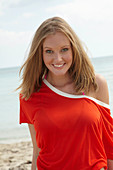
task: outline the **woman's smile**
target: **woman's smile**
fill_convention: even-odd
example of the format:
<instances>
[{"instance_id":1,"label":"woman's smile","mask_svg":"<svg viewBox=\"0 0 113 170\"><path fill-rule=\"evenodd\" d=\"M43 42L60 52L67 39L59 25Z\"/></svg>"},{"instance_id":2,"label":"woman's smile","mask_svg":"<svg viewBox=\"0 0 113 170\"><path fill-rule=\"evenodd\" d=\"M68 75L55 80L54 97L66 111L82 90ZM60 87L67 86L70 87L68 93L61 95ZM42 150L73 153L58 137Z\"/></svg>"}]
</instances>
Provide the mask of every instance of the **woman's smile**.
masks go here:
<instances>
[{"instance_id":1,"label":"woman's smile","mask_svg":"<svg viewBox=\"0 0 113 170\"><path fill-rule=\"evenodd\" d=\"M52 64L54 68L57 68L62 69L65 64L65 63L61 64Z\"/></svg>"}]
</instances>

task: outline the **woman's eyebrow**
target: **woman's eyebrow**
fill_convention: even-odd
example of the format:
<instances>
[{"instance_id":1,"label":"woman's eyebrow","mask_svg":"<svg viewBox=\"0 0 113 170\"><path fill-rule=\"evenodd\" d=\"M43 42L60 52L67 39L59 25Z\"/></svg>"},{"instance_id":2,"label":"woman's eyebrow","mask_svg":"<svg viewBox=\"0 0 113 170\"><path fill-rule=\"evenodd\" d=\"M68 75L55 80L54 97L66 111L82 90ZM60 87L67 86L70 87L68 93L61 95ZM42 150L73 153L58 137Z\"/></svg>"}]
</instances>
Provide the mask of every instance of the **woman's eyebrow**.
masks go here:
<instances>
[{"instance_id":1,"label":"woman's eyebrow","mask_svg":"<svg viewBox=\"0 0 113 170\"><path fill-rule=\"evenodd\" d=\"M70 47L70 44L65 45L61 46L61 48L66 47L68 47L66 46ZM45 46L44 49L48 48L51 49L53 48L51 47Z\"/></svg>"},{"instance_id":2,"label":"woman's eyebrow","mask_svg":"<svg viewBox=\"0 0 113 170\"><path fill-rule=\"evenodd\" d=\"M66 47L68 47L66 46L70 47L70 44L66 45L65 45L60 48Z\"/></svg>"},{"instance_id":3,"label":"woman's eyebrow","mask_svg":"<svg viewBox=\"0 0 113 170\"><path fill-rule=\"evenodd\" d=\"M47 48L52 49L52 47L44 47L44 49Z\"/></svg>"}]
</instances>

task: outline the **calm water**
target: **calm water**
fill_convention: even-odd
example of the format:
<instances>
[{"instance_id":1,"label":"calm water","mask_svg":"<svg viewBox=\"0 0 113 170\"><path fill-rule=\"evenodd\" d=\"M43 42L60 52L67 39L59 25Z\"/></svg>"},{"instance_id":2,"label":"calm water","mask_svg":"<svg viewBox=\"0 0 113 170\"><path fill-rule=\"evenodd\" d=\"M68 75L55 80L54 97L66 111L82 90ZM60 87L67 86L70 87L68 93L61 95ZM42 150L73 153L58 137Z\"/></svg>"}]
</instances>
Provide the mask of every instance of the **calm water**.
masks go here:
<instances>
[{"instance_id":1,"label":"calm water","mask_svg":"<svg viewBox=\"0 0 113 170\"><path fill-rule=\"evenodd\" d=\"M26 140L30 139L30 136L27 127L27 125L19 125L19 107L18 92L14 92L14 88L15 89L18 87L19 83L19 67L14 67L16 68L12 68L0 69L0 118L1 116L0 123L0 143L8 143L18 141ZM110 97L110 104L112 115L113 117L113 56L109 57L93 58L91 60L97 73L101 73L107 80L109 89Z\"/></svg>"}]
</instances>

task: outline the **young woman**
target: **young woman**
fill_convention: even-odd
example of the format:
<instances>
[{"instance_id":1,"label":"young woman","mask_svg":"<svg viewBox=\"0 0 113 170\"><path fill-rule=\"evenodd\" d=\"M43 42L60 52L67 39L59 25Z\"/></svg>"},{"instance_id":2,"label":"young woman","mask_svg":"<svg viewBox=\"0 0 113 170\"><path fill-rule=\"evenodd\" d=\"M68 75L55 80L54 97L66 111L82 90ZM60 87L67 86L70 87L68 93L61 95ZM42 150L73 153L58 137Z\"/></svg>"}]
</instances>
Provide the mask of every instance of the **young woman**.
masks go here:
<instances>
[{"instance_id":1,"label":"young woman","mask_svg":"<svg viewBox=\"0 0 113 170\"><path fill-rule=\"evenodd\" d=\"M113 120L110 114L108 89L106 79L99 74L95 74L93 67L87 55L82 46L82 44L77 36L69 25L62 18L54 17L43 22L37 30L33 39L28 58L21 68L20 73L22 70L22 82L19 88L21 88L20 97L20 123L28 123L29 128L33 144L33 151L32 170L36 170L36 166L40 170L107 170L105 169L113 170ZM40 152L38 152L40 147Z\"/></svg>"}]
</instances>

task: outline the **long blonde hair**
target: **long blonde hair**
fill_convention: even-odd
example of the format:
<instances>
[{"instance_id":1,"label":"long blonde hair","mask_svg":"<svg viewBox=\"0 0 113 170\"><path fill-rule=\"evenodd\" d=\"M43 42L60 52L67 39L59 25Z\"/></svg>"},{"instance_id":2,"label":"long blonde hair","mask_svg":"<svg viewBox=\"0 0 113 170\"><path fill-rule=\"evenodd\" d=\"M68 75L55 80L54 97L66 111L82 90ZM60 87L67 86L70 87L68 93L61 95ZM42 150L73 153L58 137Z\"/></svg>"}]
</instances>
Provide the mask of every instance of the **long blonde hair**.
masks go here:
<instances>
[{"instance_id":1,"label":"long blonde hair","mask_svg":"<svg viewBox=\"0 0 113 170\"><path fill-rule=\"evenodd\" d=\"M43 61L43 42L46 37L51 34L53 34L58 31L62 32L67 36L70 41L72 47L73 55L73 61L71 66L69 70L70 76L72 77L75 84L75 88L77 92L79 92L83 91L88 92L92 86L96 91L97 87L94 71L93 67L83 47L82 48L82 44L76 34L65 20L59 17L54 17L46 20L42 23L36 31L36 32L33 39L28 57L24 64L22 66L20 70L20 75L22 71L22 84L17 88L22 90L20 92L26 100L30 97L32 93L37 91L40 89L43 77L47 72L48 71Z\"/></svg>"}]
</instances>

